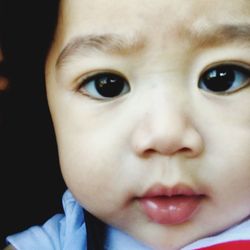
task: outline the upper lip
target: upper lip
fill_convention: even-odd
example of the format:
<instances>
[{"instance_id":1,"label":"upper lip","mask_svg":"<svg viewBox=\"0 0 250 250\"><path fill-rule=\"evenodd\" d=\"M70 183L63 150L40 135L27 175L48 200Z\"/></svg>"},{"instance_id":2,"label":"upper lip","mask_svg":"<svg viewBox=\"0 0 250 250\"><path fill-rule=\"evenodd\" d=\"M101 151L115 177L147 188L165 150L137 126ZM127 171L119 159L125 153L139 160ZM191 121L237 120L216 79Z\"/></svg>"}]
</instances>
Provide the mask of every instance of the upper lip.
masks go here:
<instances>
[{"instance_id":1,"label":"upper lip","mask_svg":"<svg viewBox=\"0 0 250 250\"><path fill-rule=\"evenodd\" d=\"M189 185L183 184L177 184L173 186L167 186L160 184L156 184L152 186L142 195L141 199L142 198L146 198L163 196L170 197L179 195L188 196L197 196L204 195L201 193L196 191L191 187Z\"/></svg>"}]
</instances>

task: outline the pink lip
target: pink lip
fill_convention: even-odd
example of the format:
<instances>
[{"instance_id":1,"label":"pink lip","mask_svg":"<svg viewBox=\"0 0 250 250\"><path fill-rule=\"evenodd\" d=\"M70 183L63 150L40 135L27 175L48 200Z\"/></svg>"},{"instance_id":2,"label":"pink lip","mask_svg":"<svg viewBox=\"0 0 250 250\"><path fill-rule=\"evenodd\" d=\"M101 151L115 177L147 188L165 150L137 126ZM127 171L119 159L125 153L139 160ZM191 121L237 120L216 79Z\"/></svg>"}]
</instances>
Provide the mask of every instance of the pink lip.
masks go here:
<instances>
[{"instance_id":1,"label":"pink lip","mask_svg":"<svg viewBox=\"0 0 250 250\"><path fill-rule=\"evenodd\" d=\"M146 192L142 197L138 199L139 203L147 217L153 221L160 224L167 224L172 225L179 224L183 223L187 221L195 214L198 209L202 199L204 195L197 193L193 189L186 185L177 185L173 187L169 188L161 185L155 185Z\"/></svg>"}]
</instances>

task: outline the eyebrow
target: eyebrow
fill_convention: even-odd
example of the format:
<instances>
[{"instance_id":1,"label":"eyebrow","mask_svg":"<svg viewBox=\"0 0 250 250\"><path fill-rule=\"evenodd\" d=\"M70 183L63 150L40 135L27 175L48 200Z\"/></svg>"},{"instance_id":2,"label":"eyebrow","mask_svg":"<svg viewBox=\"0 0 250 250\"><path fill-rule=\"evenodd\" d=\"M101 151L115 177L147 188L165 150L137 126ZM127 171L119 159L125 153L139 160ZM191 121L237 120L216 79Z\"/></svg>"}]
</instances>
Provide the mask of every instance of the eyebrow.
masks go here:
<instances>
[{"instance_id":1,"label":"eyebrow","mask_svg":"<svg viewBox=\"0 0 250 250\"><path fill-rule=\"evenodd\" d=\"M62 66L70 57L80 54L88 54L93 52L97 52L108 53L120 55L126 55L135 53L143 49L144 45L145 47L144 40L139 35L131 38L115 34L104 34L102 35L87 35L76 37L69 41L69 42L64 48L60 54L57 60L56 65L58 67Z\"/></svg>"},{"instance_id":2,"label":"eyebrow","mask_svg":"<svg viewBox=\"0 0 250 250\"><path fill-rule=\"evenodd\" d=\"M205 30L200 29L199 31L192 31L190 32L190 36L192 36L192 39L197 41L197 45L201 47L209 47L218 46L222 44L226 44L240 41L241 42L245 42L250 43L250 24L246 23L247 24L240 24L236 25L232 24L226 24L220 25L214 28L209 28Z\"/></svg>"},{"instance_id":3,"label":"eyebrow","mask_svg":"<svg viewBox=\"0 0 250 250\"><path fill-rule=\"evenodd\" d=\"M143 37L139 35L132 37L124 37L120 35L116 34L105 34L101 35L90 34L72 38L61 52L56 62L56 67L58 68L62 66L67 60L74 56L88 54L94 52L110 53L115 55L126 55L135 53L142 50L146 46L146 42ZM250 43L250 24L246 23L247 24L237 24L239 25L231 24L223 24L216 27L208 28L204 28L200 27L199 29L185 28L180 33L185 37L191 42L192 46L196 45L198 47L208 47L219 46L220 44L224 44L231 43L235 41L245 41Z\"/></svg>"}]
</instances>

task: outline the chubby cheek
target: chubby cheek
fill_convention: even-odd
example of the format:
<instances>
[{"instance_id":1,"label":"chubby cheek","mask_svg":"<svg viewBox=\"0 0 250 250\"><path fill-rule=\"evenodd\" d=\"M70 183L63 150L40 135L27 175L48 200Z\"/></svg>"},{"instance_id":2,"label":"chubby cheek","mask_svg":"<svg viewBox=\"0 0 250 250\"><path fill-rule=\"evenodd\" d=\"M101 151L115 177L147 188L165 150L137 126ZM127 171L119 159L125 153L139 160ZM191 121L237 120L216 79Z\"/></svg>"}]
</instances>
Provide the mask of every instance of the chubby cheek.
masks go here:
<instances>
[{"instance_id":1,"label":"chubby cheek","mask_svg":"<svg viewBox=\"0 0 250 250\"><path fill-rule=\"evenodd\" d=\"M204 158L204 168L200 171L200 175L202 182L207 184L211 199L211 207L216 209L227 222L230 217L232 221L242 219L250 214L250 112L242 107L238 109L227 110L226 114L221 113L219 114L215 113L215 117L210 124L209 129L204 127L204 139L206 143Z\"/></svg>"},{"instance_id":2,"label":"chubby cheek","mask_svg":"<svg viewBox=\"0 0 250 250\"><path fill-rule=\"evenodd\" d=\"M71 129L67 129L65 133L59 133L65 129L58 130L58 141L61 167L64 178L67 185L81 204L89 211L100 217L108 217L121 210L124 205L129 198L129 185L128 180L134 178L127 178L125 173L127 169L123 160L128 153L123 139L125 133L120 124L113 119L112 127L103 122L101 116L93 120L85 117L90 123L83 122L82 125L77 125ZM62 124L66 125L67 121ZM127 190L123 188L127 186Z\"/></svg>"},{"instance_id":3,"label":"chubby cheek","mask_svg":"<svg viewBox=\"0 0 250 250\"><path fill-rule=\"evenodd\" d=\"M210 191L210 201L207 212L209 211L211 221L213 220L212 218L220 224L220 226L227 227L237 223L246 218L250 215L250 166L249 162L244 161L241 165L232 160L231 165L227 161L227 169L222 170L215 174L210 183L211 187Z\"/></svg>"},{"instance_id":4,"label":"chubby cheek","mask_svg":"<svg viewBox=\"0 0 250 250\"><path fill-rule=\"evenodd\" d=\"M222 96L202 95L198 98L194 99L195 105L194 104L193 120L197 128L203 139L204 145L204 150L197 160L199 161L199 168L195 169L200 183L206 187L209 197L206 210L210 214L211 218L217 213L218 217L214 220L219 219L225 223L234 222L244 218L250 214L250 111L249 107L250 103L250 88L247 88L228 96Z\"/></svg>"}]
</instances>

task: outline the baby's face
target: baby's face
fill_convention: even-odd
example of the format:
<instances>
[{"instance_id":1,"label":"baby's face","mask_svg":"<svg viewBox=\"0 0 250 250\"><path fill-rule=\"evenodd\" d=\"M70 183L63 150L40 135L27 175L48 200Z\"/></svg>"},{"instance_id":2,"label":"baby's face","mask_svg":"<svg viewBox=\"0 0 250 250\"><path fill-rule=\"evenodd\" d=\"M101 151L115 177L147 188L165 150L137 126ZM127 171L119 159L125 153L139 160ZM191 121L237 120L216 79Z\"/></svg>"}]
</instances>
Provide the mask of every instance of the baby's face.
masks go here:
<instances>
[{"instance_id":1,"label":"baby's face","mask_svg":"<svg viewBox=\"0 0 250 250\"><path fill-rule=\"evenodd\" d=\"M83 206L100 219L127 232L137 239L157 249L177 249L197 239L223 230L246 218L250 212L250 28L250 0L214 0L206 1L192 0L188 1L180 0L109 0L62 0L61 13L55 41L50 52L46 67L46 74L48 98L57 138L62 172L68 187Z\"/></svg>"}]
</instances>

